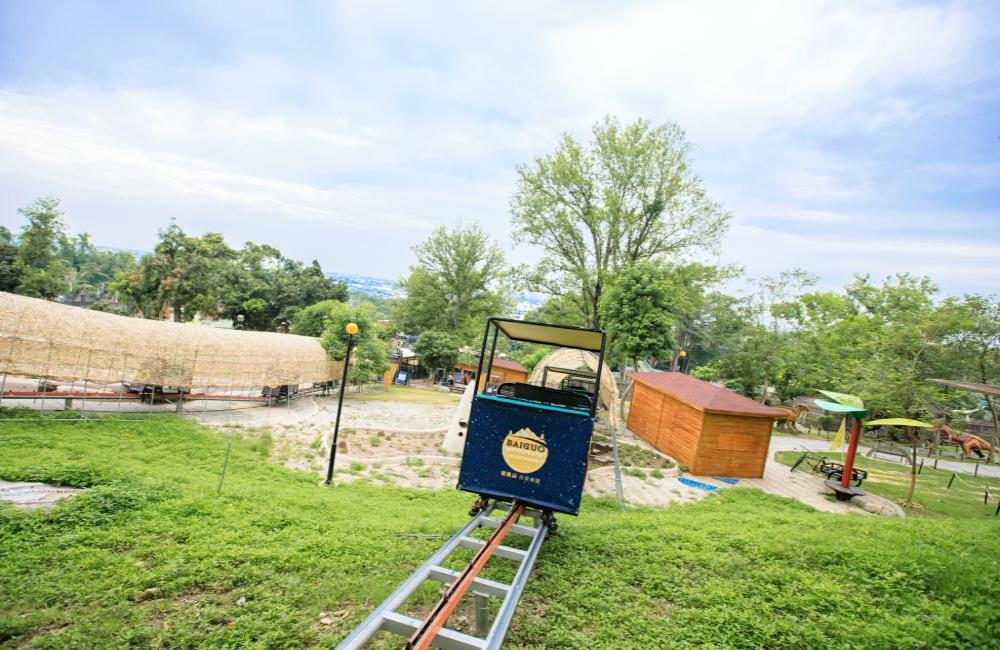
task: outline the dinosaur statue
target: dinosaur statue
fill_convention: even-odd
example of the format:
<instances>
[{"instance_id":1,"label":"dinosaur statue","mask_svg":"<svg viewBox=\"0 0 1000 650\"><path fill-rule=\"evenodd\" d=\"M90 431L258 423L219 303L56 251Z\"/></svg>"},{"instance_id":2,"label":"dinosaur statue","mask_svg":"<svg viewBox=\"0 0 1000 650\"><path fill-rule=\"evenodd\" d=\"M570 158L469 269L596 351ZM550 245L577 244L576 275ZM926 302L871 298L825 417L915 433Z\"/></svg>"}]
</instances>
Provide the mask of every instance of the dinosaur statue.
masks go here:
<instances>
[{"instance_id":1,"label":"dinosaur statue","mask_svg":"<svg viewBox=\"0 0 1000 650\"><path fill-rule=\"evenodd\" d=\"M796 429L795 425L801 414L808 411L808 407L802 404L798 404L793 407L783 406L776 406L772 407L785 411L787 414L774 419L777 426L793 430Z\"/></svg>"},{"instance_id":2,"label":"dinosaur statue","mask_svg":"<svg viewBox=\"0 0 1000 650\"><path fill-rule=\"evenodd\" d=\"M940 439L943 442L948 442L959 445L962 449L964 455L968 456L974 453L980 458L986 457L983 451L1000 451L984 439L976 435L959 432L944 424L939 427Z\"/></svg>"}]
</instances>

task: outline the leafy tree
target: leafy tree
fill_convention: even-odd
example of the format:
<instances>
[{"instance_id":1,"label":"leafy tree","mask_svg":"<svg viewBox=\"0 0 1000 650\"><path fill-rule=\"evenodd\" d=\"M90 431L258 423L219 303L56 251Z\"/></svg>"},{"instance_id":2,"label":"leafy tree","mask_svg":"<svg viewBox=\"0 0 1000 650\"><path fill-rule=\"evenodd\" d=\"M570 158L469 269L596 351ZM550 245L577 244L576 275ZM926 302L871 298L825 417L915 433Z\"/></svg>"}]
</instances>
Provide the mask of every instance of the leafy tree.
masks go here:
<instances>
[{"instance_id":1,"label":"leafy tree","mask_svg":"<svg viewBox=\"0 0 1000 650\"><path fill-rule=\"evenodd\" d=\"M955 334L950 343L946 375L940 378L960 378L986 384L997 384L1000 379L1000 303L993 297L978 295L966 295L959 298L953 297L945 300L941 308L955 318ZM990 442L994 448L998 447L1000 428L995 397L988 394L982 394L994 426ZM988 462L993 462L993 450L988 454Z\"/></svg>"},{"instance_id":2,"label":"leafy tree","mask_svg":"<svg viewBox=\"0 0 1000 650\"><path fill-rule=\"evenodd\" d=\"M234 256L233 261L223 273L219 295L223 316L234 319L243 314L245 328L255 330L272 330L286 322L293 323L300 309L329 300L342 302L347 300L347 289L345 284L332 280L325 275L316 260L308 265L286 258L275 247L248 242Z\"/></svg>"},{"instance_id":3,"label":"leafy tree","mask_svg":"<svg viewBox=\"0 0 1000 650\"><path fill-rule=\"evenodd\" d=\"M126 305L115 303L105 299L103 299L86 306L87 309L109 313L122 316L130 316L134 315L134 311Z\"/></svg>"},{"instance_id":4,"label":"leafy tree","mask_svg":"<svg viewBox=\"0 0 1000 650\"><path fill-rule=\"evenodd\" d=\"M407 331L420 332L427 330L453 331L464 340L474 339L486 316L500 314L506 311L509 301L509 286L512 276L503 252L479 225L449 230L443 226L435 229L427 239L413 249L417 256L417 263L411 267L409 276L402 281L407 294L396 306L395 315L400 326Z\"/></svg>"},{"instance_id":5,"label":"leafy tree","mask_svg":"<svg viewBox=\"0 0 1000 650\"><path fill-rule=\"evenodd\" d=\"M60 255L66 266L65 282L67 295L96 298L102 298L119 275L134 272L138 266L138 262L131 253L123 251L100 251L92 244L89 233L82 233L74 237L64 236L60 242Z\"/></svg>"},{"instance_id":6,"label":"leafy tree","mask_svg":"<svg viewBox=\"0 0 1000 650\"><path fill-rule=\"evenodd\" d=\"M516 238L541 247L546 255L529 279L533 288L555 296L568 296L573 300L585 324L601 326L600 302L606 286L617 272L643 260L681 257L695 251L715 248L731 216L707 196L700 178L690 170L689 156L691 147L682 129L672 122L655 127L643 119L624 126L610 116L593 126L594 142L583 145L566 133L554 152L518 169L518 187L510 202Z\"/></svg>"},{"instance_id":7,"label":"leafy tree","mask_svg":"<svg viewBox=\"0 0 1000 650\"><path fill-rule=\"evenodd\" d=\"M14 292L19 284L19 274L15 266L17 254L17 247L13 242L13 238L9 229L4 226L0 226L0 291L9 292Z\"/></svg>"},{"instance_id":8,"label":"leafy tree","mask_svg":"<svg viewBox=\"0 0 1000 650\"><path fill-rule=\"evenodd\" d=\"M27 223L22 230L13 264L14 270L18 276L17 292L23 295L51 299L61 294L64 288L63 281L65 266L59 255L59 244L65 236L65 227L62 220L62 212L59 201L53 197L43 197L17 211L25 218Z\"/></svg>"},{"instance_id":9,"label":"leafy tree","mask_svg":"<svg viewBox=\"0 0 1000 650\"><path fill-rule=\"evenodd\" d=\"M429 330L420 334L414 346L414 350L419 357L423 366L430 369L443 368L449 371L458 360L461 341L451 333L447 332Z\"/></svg>"},{"instance_id":10,"label":"leafy tree","mask_svg":"<svg viewBox=\"0 0 1000 650\"><path fill-rule=\"evenodd\" d=\"M576 301L573 297L564 295L551 297L538 307L526 313L525 320L542 322L550 324L569 325L582 327L587 325L580 312Z\"/></svg>"},{"instance_id":11,"label":"leafy tree","mask_svg":"<svg viewBox=\"0 0 1000 650\"><path fill-rule=\"evenodd\" d=\"M226 245L222 236L216 233L209 233L200 238L187 235L175 222L166 229L159 232L159 240L152 254L144 256L136 270L124 276L115 286L132 299L147 318L161 319L167 307L171 308L174 320L178 322L189 321L200 311L214 315L218 292L221 288L221 271L234 256L234 252Z\"/></svg>"},{"instance_id":12,"label":"leafy tree","mask_svg":"<svg viewBox=\"0 0 1000 650\"><path fill-rule=\"evenodd\" d=\"M673 332L678 320L670 310L676 299L676 287L671 281L668 270L661 265L650 261L640 261L622 271L608 288L602 299L601 308L603 319L614 341L614 348L637 368L639 359L655 356L661 357L677 345Z\"/></svg>"},{"instance_id":13,"label":"leafy tree","mask_svg":"<svg viewBox=\"0 0 1000 650\"><path fill-rule=\"evenodd\" d=\"M321 343L330 355L337 360L345 360L347 345L346 325L352 322L359 326L358 334L354 335L354 348L352 352L352 366L348 373L349 379L360 386L372 377L384 373L388 368L386 345L377 337L377 328L373 311L370 307L352 308L343 303L336 303L330 310L326 328L321 339Z\"/></svg>"},{"instance_id":14,"label":"leafy tree","mask_svg":"<svg viewBox=\"0 0 1000 650\"><path fill-rule=\"evenodd\" d=\"M317 337L321 336L335 313L344 307L344 303L334 300L325 300L300 310L296 315L290 330L292 334Z\"/></svg>"}]
</instances>

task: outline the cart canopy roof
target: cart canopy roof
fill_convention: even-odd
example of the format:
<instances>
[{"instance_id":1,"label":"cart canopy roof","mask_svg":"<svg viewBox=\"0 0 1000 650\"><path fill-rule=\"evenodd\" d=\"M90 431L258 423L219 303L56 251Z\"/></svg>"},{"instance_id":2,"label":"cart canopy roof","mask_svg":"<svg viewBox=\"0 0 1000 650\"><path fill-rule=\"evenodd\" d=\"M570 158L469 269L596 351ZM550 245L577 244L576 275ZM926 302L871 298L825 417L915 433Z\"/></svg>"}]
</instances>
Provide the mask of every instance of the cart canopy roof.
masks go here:
<instances>
[{"instance_id":1,"label":"cart canopy roof","mask_svg":"<svg viewBox=\"0 0 1000 650\"><path fill-rule=\"evenodd\" d=\"M603 347L604 337L604 331L599 329L584 328L498 318L492 318L491 321L511 340L551 345L561 347L577 349L600 353Z\"/></svg>"}]
</instances>

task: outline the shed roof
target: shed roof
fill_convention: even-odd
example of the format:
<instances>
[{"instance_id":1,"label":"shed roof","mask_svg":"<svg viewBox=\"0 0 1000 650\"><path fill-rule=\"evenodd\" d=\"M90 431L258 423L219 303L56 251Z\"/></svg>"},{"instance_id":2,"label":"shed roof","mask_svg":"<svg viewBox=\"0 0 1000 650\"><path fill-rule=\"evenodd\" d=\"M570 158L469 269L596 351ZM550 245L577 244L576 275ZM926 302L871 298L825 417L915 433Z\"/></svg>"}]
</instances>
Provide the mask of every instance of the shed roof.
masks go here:
<instances>
[{"instance_id":1,"label":"shed roof","mask_svg":"<svg viewBox=\"0 0 1000 650\"><path fill-rule=\"evenodd\" d=\"M704 412L710 412L772 418L786 416L786 410L769 407L728 390L679 372L632 372L631 375L635 380Z\"/></svg>"},{"instance_id":2,"label":"shed roof","mask_svg":"<svg viewBox=\"0 0 1000 650\"><path fill-rule=\"evenodd\" d=\"M494 358L493 363L494 368L500 368L527 373L528 373L528 369L521 364L515 361L498 358ZM478 359L472 363L466 362L461 362L457 364L457 367L462 367L474 369L478 368Z\"/></svg>"}]
</instances>

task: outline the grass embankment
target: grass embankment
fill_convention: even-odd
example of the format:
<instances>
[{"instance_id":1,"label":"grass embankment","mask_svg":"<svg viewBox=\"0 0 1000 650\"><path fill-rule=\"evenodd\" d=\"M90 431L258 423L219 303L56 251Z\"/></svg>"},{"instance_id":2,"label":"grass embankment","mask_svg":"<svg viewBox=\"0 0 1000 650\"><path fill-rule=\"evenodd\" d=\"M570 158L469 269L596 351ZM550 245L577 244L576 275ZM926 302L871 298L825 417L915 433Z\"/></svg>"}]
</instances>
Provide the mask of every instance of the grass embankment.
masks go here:
<instances>
[{"instance_id":1,"label":"grass embankment","mask_svg":"<svg viewBox=\"0 0 1000 650\"><path fill-rule=\"evenodd\" d=\"M863 482L862 488L872 493L889 499L901 505L908 516L931 516L990 519L1000 526L1000 517L995 517L1000 491L1000 479L959 473L949 489L948 485L953 473L942 469L933 470L933 461L925 460L924 466L918 475L912 506L904 505L909 489L911 467L907 464L890 462L871 459L858 454L854 465L869 472L869 478ZM801 456L802 452L778 452L775 457L780 463L790 466ZM844 453L810 452L810 457L824 456L833 461L843 462ZM984 504L985 489L989 486L990 493L989 501ZM804 463L797 469L808 472L810 468Z\"/></svg>"},{"instance_id":2,"label":"grass embankment","mask_svg":"<svg viewBox=\"0 0 1000 650\"><path fill-rule=\"evenodd\" d=\"M221 497L214 494L227 438L185 420L165 416L142 423L32 421L0 424L0 478L48 481L92 488L46 512L22 512L0 505L0 646L37 648L120 647L330 647L467 519L470 494L373 487L362 483L323 489L313 477L286 470L262 458L266 446L254 437L236 440ZM939 518L894 520L830 515L751 490L728 489L699 503L662 510L617 510L612 501L585 500L580 518L563 517L559 534L547 542L519 607L506 646L511 648L818 647L986 647L996 642L1000 585L994 541L998 522ZM424 594L415 611L426 606L433 594ZM323 611L333 622L320 624Z\"/></svg>"}]
</instances>

